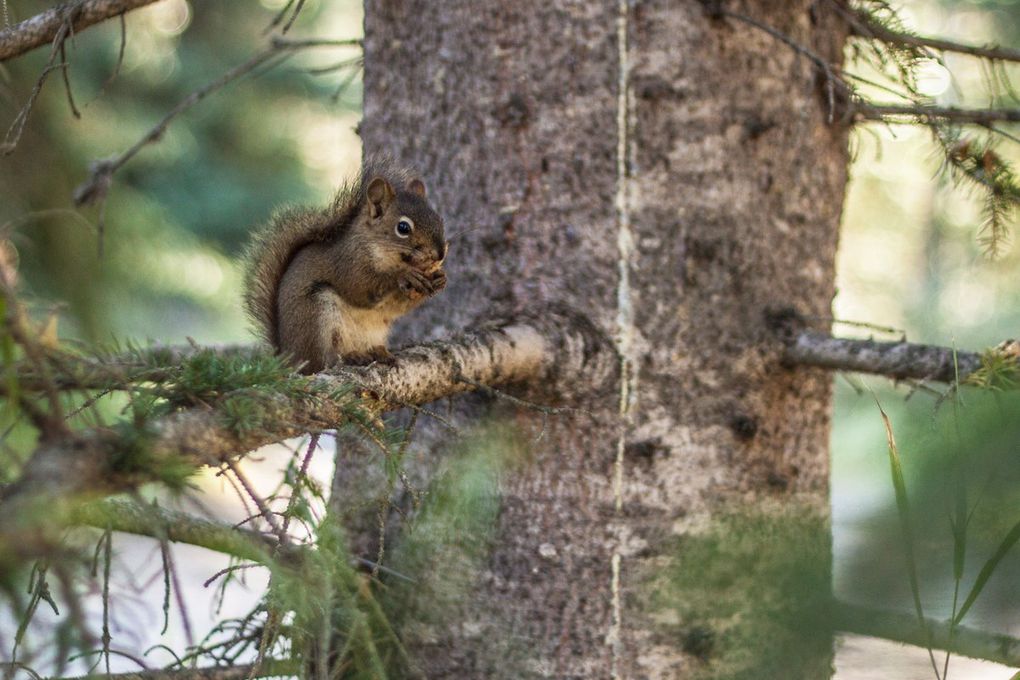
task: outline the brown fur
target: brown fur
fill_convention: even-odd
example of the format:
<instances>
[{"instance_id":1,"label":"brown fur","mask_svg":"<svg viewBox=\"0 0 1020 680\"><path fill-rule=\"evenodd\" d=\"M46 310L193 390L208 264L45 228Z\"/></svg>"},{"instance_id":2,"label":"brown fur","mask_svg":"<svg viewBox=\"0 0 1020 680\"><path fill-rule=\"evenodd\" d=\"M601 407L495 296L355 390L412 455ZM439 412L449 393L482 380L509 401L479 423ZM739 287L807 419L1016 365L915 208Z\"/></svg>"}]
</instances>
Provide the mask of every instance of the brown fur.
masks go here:
<instances>
[{"instance_id":1,"label":"brown fur","mask_svg":"<svg viewBox=\"0 0 1020 680\"><path fill-rule=\"evenodd\" d=\"M362 360L386 358L386 336L394 320L446 286L441 264L446 252L442 220L426 202L424 185L406 170L384 160L369 158L356 179L341 188L332 204L324 209L288 209L277 214L267 227L255 234L248 249L245 283L245 306L260 335L279 353L286 354L307 373L321 370L342 358ZM410 219L414 227L408 239L399 238L394 231L402 216Z\"/></svg>"}]
</instances>

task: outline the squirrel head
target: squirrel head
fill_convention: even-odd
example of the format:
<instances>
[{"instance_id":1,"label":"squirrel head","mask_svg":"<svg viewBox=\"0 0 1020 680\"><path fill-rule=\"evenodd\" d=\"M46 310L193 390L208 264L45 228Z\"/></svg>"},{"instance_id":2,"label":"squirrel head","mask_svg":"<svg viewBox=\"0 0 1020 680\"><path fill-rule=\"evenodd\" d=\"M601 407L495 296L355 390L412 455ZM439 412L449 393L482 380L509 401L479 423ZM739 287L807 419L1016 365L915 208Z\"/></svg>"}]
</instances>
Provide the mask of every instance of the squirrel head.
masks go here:
<instances>
[{"instance_id":1,"label":"squirrel head","mask_svg":"<svg viewBox=\"0 0 1020 680\"><path fill-rule=\"evenodd\" d=\"M420 179L411 179L404 187L395 187L385 178L377 176L370 180L365 189L365 199L359 221L368 239L371 254L376 268L382 271L393 271L407 265L422 270L436 270L444 260L448 245L444 236L443 220L427 201L425 186Z\"/></svg>"}]
</instances>

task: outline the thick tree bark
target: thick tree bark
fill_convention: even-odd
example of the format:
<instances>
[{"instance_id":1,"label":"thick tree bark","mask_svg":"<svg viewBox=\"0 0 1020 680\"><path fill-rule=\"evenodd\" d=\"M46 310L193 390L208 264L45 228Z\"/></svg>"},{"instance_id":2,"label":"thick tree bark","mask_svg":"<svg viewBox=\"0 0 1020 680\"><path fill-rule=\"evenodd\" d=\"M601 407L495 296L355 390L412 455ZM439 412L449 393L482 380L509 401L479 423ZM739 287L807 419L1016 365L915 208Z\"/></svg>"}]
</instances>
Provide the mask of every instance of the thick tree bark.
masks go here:
<instances>
[{"instance_id":1,"label":"thick tree bark","mask_svg":"<svg viewBox=\"0 0 1020 680\"><path fill-rule=\"evenodd\" d=\"M656 622L646 596L676 541L731 502L803 496L821 513L827 512L830 377L816 369L772 370L782 349L769 341L765 309L790 305L805 315L827 316L834 291L834 257L847 158L845 130L831 125L825 87L810 63L759 30L710 18L699 2L610 2L370 0L366 3L364 144L367 151L385 151L420 169L452 232L466 231L454 239L449 258L450 287L403 331L418 338L462 328L495 306L520 312L554 300L580 311L617 340L625 365L615 396L582 405L597 418L555 418L526 469L505 480L497 540L474 595L465 599L458 628L431 631L415 642L431 677L686 677L695 662ZM738 3L733 9L761 18L832 62L839 62L844 36L836 18L808 0ZM815 678L826 674L830 658L818 658ZM515 417L522 428L539 415L523 412Z\"/></svg>"}]
</instances>

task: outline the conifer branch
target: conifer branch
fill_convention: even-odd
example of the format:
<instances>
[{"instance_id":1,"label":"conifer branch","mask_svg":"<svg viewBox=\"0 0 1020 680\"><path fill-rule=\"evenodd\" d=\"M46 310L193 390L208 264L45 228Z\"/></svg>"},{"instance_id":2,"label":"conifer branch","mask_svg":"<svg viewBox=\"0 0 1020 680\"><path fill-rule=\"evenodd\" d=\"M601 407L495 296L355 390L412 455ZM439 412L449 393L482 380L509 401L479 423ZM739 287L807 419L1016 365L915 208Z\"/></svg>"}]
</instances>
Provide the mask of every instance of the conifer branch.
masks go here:
<instances>
[{"instance_id":1,"label":"conifer branch","mask_svg":"<svg viewBox=\"0 0 1020 680\"><path fill-rule=\"evenodd\" d=\"M898 45L942 52L952 52L995 61L1020 62L1020 50L995 45L977 46L939 38L915 35L907 32L894 30L872 20L866 13L857 12L855 21L851 23L855 35L867 39L871 39Z\"/></svg>"},{"instance_id":2,"label":"conifer branch","mask_svg":"<svg viewBox=\"0 0 1020 680\"><path fill-rule=\"evenodd\" d=\"M615 351L609 340L582 316L547 310L538 318L490 327L455 340L416 346L397 353L394 366L344 367L311 378L304 393L270 393L257 396L258 422L241 427L233 420L225 402L216 407L187 408L131 427L82 429L60 437L41 437L40 445L26 463L18 480L0 491L0 507L6 520L0 526L0 563L50 553L56 544L52 528L64 525L83 499L123 491L204 465L218 465L259 447L306 433L335 429L349 422L370 422L380 413L410 405L418 405L475 389L474 383L492 386L523 382L565 398L575 394L589 397L608 392L618 365Z\"/></svg>"},{"instance_id":3,"label":"conifer branch","mask_svg":"<svg viewBox=\"0 0 1020 680\"><path fill-rule=\"evenodd\" d=\"M885 342L868 339L837 338L825 333L813 331L802 331L791 336L784 355L784 362L791 365L816 367L831 370L859 372L880 375L897 380L909 379L950 383L955 382L984 384L990 380L987 374L998 359L1003 363L998 369L1006 379L1020 371L1020 361L1014 353L1013 343L1007 343L986 353L964 352L945 347L899 341Z\"/></svg>"}]
</instances>

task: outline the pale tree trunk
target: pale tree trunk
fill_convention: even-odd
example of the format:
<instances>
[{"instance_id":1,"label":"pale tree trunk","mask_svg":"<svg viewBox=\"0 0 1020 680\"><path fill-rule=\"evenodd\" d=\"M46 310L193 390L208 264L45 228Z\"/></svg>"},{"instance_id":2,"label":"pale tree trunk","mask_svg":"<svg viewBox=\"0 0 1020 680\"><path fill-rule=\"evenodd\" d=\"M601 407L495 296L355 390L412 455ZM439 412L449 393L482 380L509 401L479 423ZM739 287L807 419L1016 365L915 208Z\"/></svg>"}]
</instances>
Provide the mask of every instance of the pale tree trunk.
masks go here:
<instances>
[{"instance_id":1,"label":"pale tree trunk","mask_svg":"<svg viewBox=\"0 0 1020 680\"><path fill-rule=\"evenodd\" d=\"M365 23L365 115L361 130L366 151L384 151L420 169L451 233L460 231L449 256L449 289L402 330L406 338L425 338L461 329L493 313L535 312L554 302L581 312L618 343L625 369L613 394L576 399L591 415L556 415L525 466L503 481L498 534L475 591L465 598L458 626L432 632L414 645L429 677L684 678L695 663L675 640L659 632L640 592L669 549L729 503L805 497L823 516L827 511L830 378L822 370L777 370L779 347L771 339L767 310L791 306L807 316L827 317L834 292L834 258L847 159L845 128L831 122L825 82L807 59L748 24L711 18L699 1L368 0ZM727 9L758 17L832 62L839 62L845 35L824 2L728 2ZM538 431L544 415L521 409L513 421L527 432ZM832 659L818 658L819 678Z\"/></svg>"}]
</instances>

